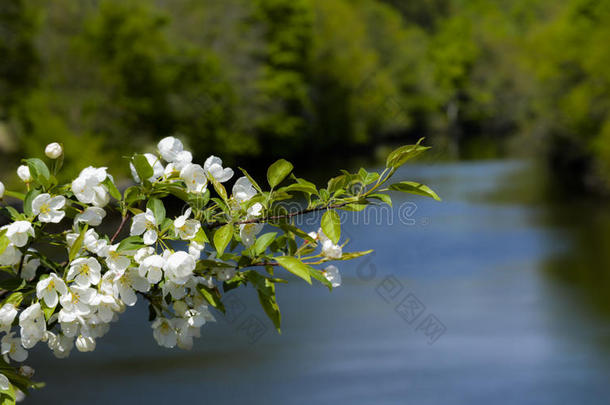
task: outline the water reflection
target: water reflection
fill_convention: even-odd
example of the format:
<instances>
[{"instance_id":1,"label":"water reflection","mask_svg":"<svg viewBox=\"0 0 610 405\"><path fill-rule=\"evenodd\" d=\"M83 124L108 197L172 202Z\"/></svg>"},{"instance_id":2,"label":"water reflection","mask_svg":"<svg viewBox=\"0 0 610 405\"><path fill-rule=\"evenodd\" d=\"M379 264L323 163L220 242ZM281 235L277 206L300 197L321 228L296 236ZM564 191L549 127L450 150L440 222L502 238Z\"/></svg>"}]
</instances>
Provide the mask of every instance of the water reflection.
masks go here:
<instances>
[{"instance_id":1,"label":"water reflection","mask_svg":"<svg viewBox=\"0 0 610 405\"><path fill-rule=\"evenodd\" d=\"M361 217L345 224L345 234L352 237L351 250L374 248L377 254L369 260L343 265L344 286L330 294L325 288L310 288L296 282L280 289L277 296L285 319L282 336L275 335L272 325L254 344L240 328L240 321L250 315L265 319L251 290L242 291L236 296L247 308L233 323L226 320L204 327L203 336L192 352L172 351L157 347L152 338L144 305L127 312L93 353L75 353L69 360L57 361L42 347L32 354L39 377L49 382L48 388L34 394L30 403L121 403L212 402L216 404L310 404L314 403L371 404L470 404L608 403L610 367L604 342L609 342L607 288L609 212L544 199L538 169L521 162L477 162L471 163L408 166L397 177L422 180L434 186L444 198L443 204L417 198L412 224L404 225L394 209L391 223L365 227ZM432 345L417 325L427 314L434 314L447 329ZM421 317L413 320L401 313L399 304L411 293L424 308ZM395 297L384 296L382 285L389 276L403 287ZM395 206L408 201L397 196Z\"/></svg>"}]
</instances>

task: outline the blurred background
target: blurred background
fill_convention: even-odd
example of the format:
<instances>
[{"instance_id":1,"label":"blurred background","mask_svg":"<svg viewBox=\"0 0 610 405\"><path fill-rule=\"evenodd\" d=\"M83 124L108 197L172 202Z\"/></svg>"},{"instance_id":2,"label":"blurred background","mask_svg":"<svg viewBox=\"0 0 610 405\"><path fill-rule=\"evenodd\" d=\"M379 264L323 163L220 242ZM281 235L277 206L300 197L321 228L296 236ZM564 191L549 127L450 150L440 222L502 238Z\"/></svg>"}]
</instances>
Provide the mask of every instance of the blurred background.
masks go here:
<instances>
[{"instance_id":1,"label":"blurred background","mask_svg":"<svg viewBox=\"0 0 610 405\"><path fill-rule=\"evenodd\" d=\"M354 250L375 248L374 257L341 267L345 285L332 293L294 283L277 292L285 323L283 336L276 336L250 291L233 292L240 313L203 329L203 336L192 352L168 351L154 344L143 306L127 312L93 353L76 353L68 360L58 361L43 347L31 356L39 379L50 383L31 397L29 403L164 403L170 400L217 403L368 404L606 403L610 392L610 212L607 199L610 189L610 9L609 0L483 0L174 0L138 1L8 0L0 2L0 175L9 188L18 186L15 170L21 156L42 156L46 143L60 141L66 149L65 181L88 165L109 166L114 177L128 177L126 157L136 151L152 150L160 137L178 135L201 163L210 153L260 174L279 156L294 162L300 174L321 179L361 165L374 169L392 146L413 142L423 136L433 149L425 158L398 171L396 179L426 182L444 198L443 203L397 197L393 213L375 210L345 218L344 227Z\"/></svg>"}]
</instances>

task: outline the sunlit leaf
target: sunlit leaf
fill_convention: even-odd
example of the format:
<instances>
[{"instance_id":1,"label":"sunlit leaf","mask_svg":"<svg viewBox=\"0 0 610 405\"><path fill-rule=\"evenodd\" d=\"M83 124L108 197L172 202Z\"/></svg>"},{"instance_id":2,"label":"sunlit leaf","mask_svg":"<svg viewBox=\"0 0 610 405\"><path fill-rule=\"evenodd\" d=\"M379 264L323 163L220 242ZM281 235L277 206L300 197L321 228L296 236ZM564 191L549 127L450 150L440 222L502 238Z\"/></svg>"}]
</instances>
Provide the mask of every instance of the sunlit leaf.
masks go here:
<instances>
[{"instance_id":1,"label":"sunlit leaf","mask_svg":"<svg viewBox=\"0 0 610 405\"><path fill-rule=\"evenodd\" d=\"M285 177L289 175L293 168L293 165L289 162L281 158L270 166L267 172L267 177L269 185L273 188L279 184Z\"/></svg>"}]
</instances>

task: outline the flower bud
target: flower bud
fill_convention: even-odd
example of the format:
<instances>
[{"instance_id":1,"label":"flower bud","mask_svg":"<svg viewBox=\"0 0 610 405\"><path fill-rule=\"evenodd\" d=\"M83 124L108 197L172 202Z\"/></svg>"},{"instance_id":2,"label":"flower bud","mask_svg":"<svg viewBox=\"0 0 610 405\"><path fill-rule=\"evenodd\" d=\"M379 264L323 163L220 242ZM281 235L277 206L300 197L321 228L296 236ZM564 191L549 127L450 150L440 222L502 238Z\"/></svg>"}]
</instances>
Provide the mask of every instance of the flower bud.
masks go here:
<instances>
[{"instance_id":1,"label":"flower bud","mask_svg":"<svg viewBox=\"0 0 610 405\"><path fill-rule=\"evenodd\" d=\"M29 167L25 165L20 165L17 170L17 174L22 181L26 182L26 183L31 181L32 179Z\"/></svg>"},{"instance_id":2,"label":"flower bud","mask_svg":"<svg viewBox=\"0 0 610 405\"><path fill-rule=\"evenodd\" d=\"M5 187L3 183L0 180L0 199L2 199L4 195L5 191Z\"/></svg>"},{"instance_id":3,"label":"flower bud","mask_svg":"<svg viewBox=\"0 0 610 405\"><path fill-rule=\"evenodd\" d=\"M79 335L75 343L77 349L81 352L87 352L92 351L95 349L96 343L93 337L86 337L82 335Z\"/></svg>"},{"instance_id":4,"label":"flower bud","mask_svg":"<svg viewBox=\"0 0 610 405\"><path fill-rule=\"evenodd\" d=\"M35 370L31 367L26 365L19 367L19 372L21 375L25 377L30 378L35 374Z\"/></svg>"},{"instance_id":5,"label":"flower bud","mask_svg":"<svg viewBox=\"0 0 610 405\"><path fill-rule=\"evenodd\" d=\"M53 142L53 143L48 144L45 149L45 155L51 159L56 159L60 157L63 153L63 149L61 145L57 142Z\"/></svg>"}]
</instances>

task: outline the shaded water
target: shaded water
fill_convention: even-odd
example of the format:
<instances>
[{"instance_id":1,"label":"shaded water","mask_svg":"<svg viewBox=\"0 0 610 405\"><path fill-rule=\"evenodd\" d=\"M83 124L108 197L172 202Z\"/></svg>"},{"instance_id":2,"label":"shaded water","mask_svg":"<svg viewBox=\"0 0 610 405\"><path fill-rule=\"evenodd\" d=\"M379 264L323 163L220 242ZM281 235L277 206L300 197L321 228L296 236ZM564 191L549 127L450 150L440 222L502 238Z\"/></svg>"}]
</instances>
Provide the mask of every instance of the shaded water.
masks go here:
<instances>
[{"instance_id":1,"label":"shaded water","mask_svg":"<svg viewBox=\"0 0 610 405\"><path fill-rule=\"evenodd\" d=\"M227 404L502 404L607 403L610 392L610 306L607 292L610 285L610 213L587 203L550 202L541 200L536 168L520 162L478 162L406 167L397 176L423 181L433 186L445 200L441 203L415 198L416 208L397 197L391 220L379 212L368 217L373 223L365 226L362 212L345 224L344 233L353 239L349 250L376 249L374 257L341 266L345 285L331 293L296 282L279 288L278 297L284 320L282 336L277 336L264 316L252 291L231 292L232 302L248 306L234 311L231 319L205 326L192 352L159 348L154 342L143 304L126 312L93 353L73 353L69 360L55 360L46 348L39 348L31 357L39 378L49 385L31 396L29 403L60 404L202 403ZM255 320L263 320L266 330L246 328ZM398 305L406 298L411 307ZM439 328L429 328L431 318Z\"/></svg>"}]
</instances>

